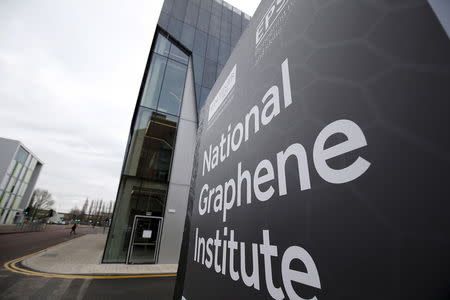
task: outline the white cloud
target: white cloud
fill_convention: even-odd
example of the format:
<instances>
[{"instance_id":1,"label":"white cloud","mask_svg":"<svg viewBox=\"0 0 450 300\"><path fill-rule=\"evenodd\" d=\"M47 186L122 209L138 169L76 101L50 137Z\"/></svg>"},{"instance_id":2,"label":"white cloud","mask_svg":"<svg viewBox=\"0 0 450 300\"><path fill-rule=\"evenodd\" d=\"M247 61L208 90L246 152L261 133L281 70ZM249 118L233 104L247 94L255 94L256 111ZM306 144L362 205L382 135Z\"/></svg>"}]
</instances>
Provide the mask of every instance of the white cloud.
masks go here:
<instances>
[{"instance_id":1,"label":"white cloud","mask_svg":"<svg viewBox=\"0 0 450 300\"><path fill-rule=\"evenodd\" d=\"M45 164L37 186L48 190L55 195L58 210L67 211L75 205L81 207L85 198L102 198L106 201L115 200L130 123L152 39L163 0L135 0L131 1L111 0L68 0L64 1L38 0L21 1L2 0L0 7L0 136L20 140L36 154ZM259 1L227 1L248 14L252 15Z\"/></svg>"},{"instance_id":2,"label":"white cloud","mask_svg":"<svg viewBox=\"0 0 450 300\"><path fill-rule=\"evenodd\" d=\"M84 1L1 1L0 6L0 83L0 136L20 140L30 148L45 164L37 185L53 193L57 201L57 208L66 211L76 205L81 206L85 197L102 198L107 201L115 199L129 127L147 57L162 1Z\"/></svg>"}]
</instances>

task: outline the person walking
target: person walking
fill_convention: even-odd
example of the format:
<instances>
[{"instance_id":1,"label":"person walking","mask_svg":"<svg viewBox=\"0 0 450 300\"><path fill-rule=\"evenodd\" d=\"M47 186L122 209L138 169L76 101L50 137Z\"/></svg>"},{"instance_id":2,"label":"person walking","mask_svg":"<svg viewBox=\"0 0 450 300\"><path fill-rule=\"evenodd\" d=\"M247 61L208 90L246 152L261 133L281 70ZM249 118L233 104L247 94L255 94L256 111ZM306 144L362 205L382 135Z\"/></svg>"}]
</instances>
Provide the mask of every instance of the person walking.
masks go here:
<instances>
[{"instance_id":1,"label":"person walking","mask_svg":"<svg viewBox=\"0 0 450 300\"><path fill-rule=\"evenodd\" d=\"M69 235L71 236L73 232L74 235L76 235L76 233L77 223L74 223L72 227L71 226L71 231Z\"/></svg>"}]
</instances>

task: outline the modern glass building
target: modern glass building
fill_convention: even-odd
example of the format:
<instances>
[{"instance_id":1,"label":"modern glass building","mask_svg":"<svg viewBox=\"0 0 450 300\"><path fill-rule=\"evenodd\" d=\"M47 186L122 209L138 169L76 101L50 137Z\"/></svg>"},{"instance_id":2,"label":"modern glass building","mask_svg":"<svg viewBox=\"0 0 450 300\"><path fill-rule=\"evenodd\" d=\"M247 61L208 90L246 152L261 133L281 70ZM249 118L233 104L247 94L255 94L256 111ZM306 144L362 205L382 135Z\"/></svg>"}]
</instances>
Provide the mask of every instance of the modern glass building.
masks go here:
<instances>
[{"instance_id":1,"label":"modern glass building","mask_svg":"<svg viewBox=\"0 0 450 300\"><path fill-rule=\"evenodd\" d=\"M28 149L21 143L15 140L0 138L0 224L13 224L22 221L24 216L23 212L29 204L31 196L41 170L43 163Z\"/></svg>"},{"instance_id":2,"label":"modern glass building","mask_svg":"<svg viewBox=\"0 0 450 300\"><path fill-rule=\"evenodd\" d=\"M133 117L112 221L103 258L103 263L178 263L186 212L193 162L197 125L197 116L231 52L251 18L222 0L165 0L159 19Z\"/></svg>"}]
</instances>

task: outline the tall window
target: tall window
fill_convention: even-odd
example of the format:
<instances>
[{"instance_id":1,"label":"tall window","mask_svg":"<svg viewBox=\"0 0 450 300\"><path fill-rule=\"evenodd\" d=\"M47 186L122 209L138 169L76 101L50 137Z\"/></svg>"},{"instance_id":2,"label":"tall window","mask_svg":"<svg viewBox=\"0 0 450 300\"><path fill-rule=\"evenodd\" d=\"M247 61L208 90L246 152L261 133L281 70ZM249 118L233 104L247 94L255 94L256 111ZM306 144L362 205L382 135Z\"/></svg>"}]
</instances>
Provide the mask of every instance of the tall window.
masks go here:
<instances>
[{"instance_id":1,"label":"tall window","mask_svg":"<svg viewBox=\"0 0 450 300\"><path fill-rule=\"evenodd\" d=\"M136 118L131 136L131 142L126 155L125 164L119 188L113 223L111 227L103 262L125 262L135 215L163 216L165 207L169 180L179 118L182 102L189 56L168 39L158 32L148 68Z\"/></svg>"}]
</instances>

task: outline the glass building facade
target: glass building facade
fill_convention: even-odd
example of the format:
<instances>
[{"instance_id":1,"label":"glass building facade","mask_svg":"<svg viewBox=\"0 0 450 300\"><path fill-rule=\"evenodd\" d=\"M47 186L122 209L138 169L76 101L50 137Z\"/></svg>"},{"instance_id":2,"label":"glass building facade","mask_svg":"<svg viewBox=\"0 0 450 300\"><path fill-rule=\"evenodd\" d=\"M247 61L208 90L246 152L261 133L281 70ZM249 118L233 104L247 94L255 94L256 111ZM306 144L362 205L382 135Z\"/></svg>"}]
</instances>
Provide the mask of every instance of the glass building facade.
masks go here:
<instances>
[{"instance_id":1,"label":"glass building facade","mask_svg":"<svg viewBox=\"0 0 450 300\"><path fill-rule=\"evenodd\" d=\"M187 132L185 128L194 122L196 128L196 118L182 117L182 107L192 100L195 114L200 111L211 89L250 18L242 12L222 0L166 0L162 8L132 122L112 221L103 258L103 263L158 263L160 250L172 253L165 256L165 262L177 263L179 248L184 221L185 211L176 211L178 221L168 222L167 212L175 214L175 209L167 208L168 196L172 189L172 198L177 194L178 201L187 202L187 195L173 191L183 189L187 191L189 184L189 178L181 183L177 180L170 180L176 176L177 169L190 169L181 164L192 165L193 155L184 153L184 160L174 160L176 147L186 147ZM165 232L172 234L169 240L178 240L174 242L161 241ZM186 99L191 88L193 93L192 99ZM188 143L193 144L195 138L189 137Z\"/></svg>"},{"instance_id":2,"label":"glass building facade","mask_svg":"<svg viewBox=\"0 0 450 300\"><path fill-rule=\"evenodd\" d=\"M221 0L165 0L158 24L163 28L175 39L181 42L190 51L192 56L195 81L195 88L197 99L198 108L202 107L215 81L229 57L232 50L238 41L242 33L250 21L250 17L226 2Z\"/></svg>"},{"instance_id":3,"label":"glass building facade","mask_svg":"<svg viewBox=\"0 0 450 300\"><path fill-rule=\"evenodd\" d=\"M28 206L32 192L41 168L42 164L33 154L17 141L5 139L0 139L0 154L4 160L0 162L0 224L11 224L19 222L23 219L23 210Z\"/></svg>"}]
</instances>

